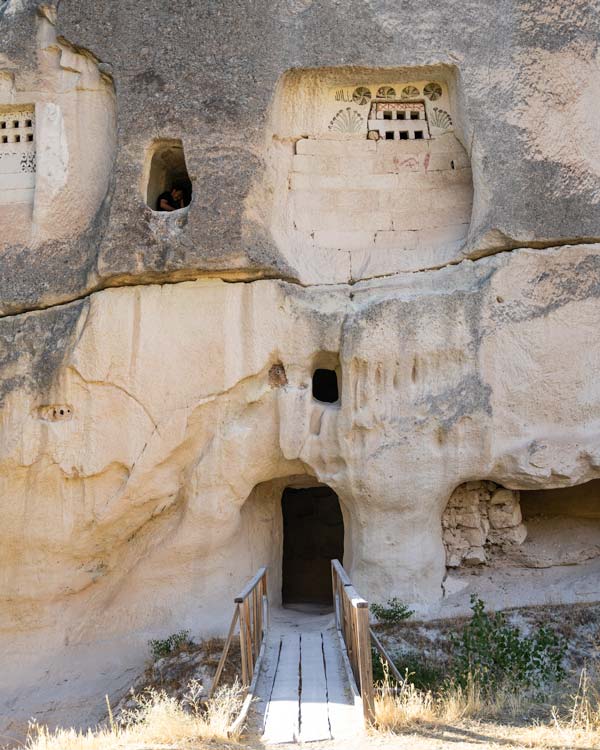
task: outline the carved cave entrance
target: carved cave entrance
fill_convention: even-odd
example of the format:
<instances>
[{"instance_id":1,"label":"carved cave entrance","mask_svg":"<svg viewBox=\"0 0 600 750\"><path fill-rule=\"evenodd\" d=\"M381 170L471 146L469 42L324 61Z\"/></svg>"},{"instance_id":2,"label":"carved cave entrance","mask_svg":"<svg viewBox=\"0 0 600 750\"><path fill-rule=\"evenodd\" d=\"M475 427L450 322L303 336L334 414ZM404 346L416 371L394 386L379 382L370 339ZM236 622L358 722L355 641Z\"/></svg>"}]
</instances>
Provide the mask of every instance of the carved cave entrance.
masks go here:
<instances>
[{"instance_id":1,"label":"carved cave entrance","mask_svg":"<svg viewBox=\"0 0 600 750\"><path fill-rule=\"evenodd\" d=\"M299 604L332 605L330 561L335 558L343 561L344 545L344 524L339 501L335 492L326 486L299 488L286 487L281 498L283 521L282 604Z\"/></svg>"},{"instance_id":2,"label":"carved cave entrance","mask_svg":"<svg viewBox=\"0 0 600 750\"><path fill-rule=\"evenodd\" d=\"M192 184L187 169L182 141L178 139L154 141L148 156L150 163L146 165L147 173L146 198L147 205L154 210L158 210L158 198L164 192L176 188L182 191L184 207L190 204L192 193Z\"/></svg>"}]
</instances>

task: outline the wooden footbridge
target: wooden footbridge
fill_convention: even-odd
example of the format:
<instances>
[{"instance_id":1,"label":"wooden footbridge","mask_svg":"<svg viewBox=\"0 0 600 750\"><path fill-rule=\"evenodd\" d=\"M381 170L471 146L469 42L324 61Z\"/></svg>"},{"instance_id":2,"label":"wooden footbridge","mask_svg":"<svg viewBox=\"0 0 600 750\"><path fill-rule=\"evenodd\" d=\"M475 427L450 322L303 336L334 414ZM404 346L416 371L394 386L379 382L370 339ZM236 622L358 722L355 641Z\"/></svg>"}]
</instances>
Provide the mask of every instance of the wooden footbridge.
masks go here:
<instances>
[{"instance_id":1,"label":"wooden footbridge","mask_svg":"<svg viewBox=\"0 0 600 750\"><path fill-rule=\"evenodd\" d=\"M370 627L368 603L357 593L339 560L331 562L334 613L308 613L286 609L271 612L267 592L267 569L261 568L235 599L234 613L225 646L213 681L212 694L218 686L230 647L238 629L241 655L241 680L247 691L242 711L232 727L233 732L247 722L262 735L263 742L269 744L350 738L375 719L371 645L375 646L397 679L402 679L385 650Z\"/></svg>"}]
</instances>

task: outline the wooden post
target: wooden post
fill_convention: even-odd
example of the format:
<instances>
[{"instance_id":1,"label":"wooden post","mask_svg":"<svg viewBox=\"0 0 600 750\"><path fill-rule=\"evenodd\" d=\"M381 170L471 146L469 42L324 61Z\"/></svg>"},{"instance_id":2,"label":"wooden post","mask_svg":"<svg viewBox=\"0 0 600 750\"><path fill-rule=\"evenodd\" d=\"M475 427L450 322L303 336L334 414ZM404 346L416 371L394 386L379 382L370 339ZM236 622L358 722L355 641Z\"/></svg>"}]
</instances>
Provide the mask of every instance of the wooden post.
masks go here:
<instances>
[{"instance_id":1,"label":"wooden post","mask_svg":"<svg viewBox=\"0 0 600 750\"><path fill-rule=\"evenodd\" d=\"M224 647L209 693L209 697L212 697L218 685L227 657L233 637L239 614L239 605L235 605L234 613L226 641Z\"/></svg>"},{"instance_id":2,"label":"wooden post","mask_svg":"<svg viewBox=\"0 0 600 750\"><path fill-rule=\"evenodd\" d=\"M237 605L239 612L240 629L239 632L242 674L242 683L244 686L248 686L250 682L248 674L247 642L246 633L246 616L243 603L238 603Z\"/></svg>"},{"instance_id":3,"label":"wooden post","mask_svg":"<svg viewBox=\"0 0 600 750\"><path fill-rule=\"evenodd\" d=\"M336 605L337 589L336 572L332 559L331 564L332 593L334 608L336 629L337 627L339 630L339 622L337 609Z\"/></svg>"},{"instance_id":4,"label":"wooden post","mask_svg":"<svg viewBox=\"0 0 600 750\"><path fill-rule=\"evenodd\" d=\"M262 587L260 583L256 590L255 604L256 624L256 632L257 654L256 658L258 658L258 652L259 652L262 640L262 597L260 594Z\"/></svg>"},{"instance_id":5,"label":"wooden post","mask_svg":"<svg viewBox=\"0 0 600 750\"><path fill-rule=\"evenodd\" d=\"M251 613L251 643L254 662L257 656L257 652L256 648L257 644L257 625L256 598L256 594L257 588L255 587L251 593L249 605Z\"/></svg>"},{"instance_id":6,"label":"wooden post","mask_svg":"<svg viewBox=\"0 0 600 750\"><path fill-rule=\"evenodd\" d=\"M246 654L248 659L247 670L249 681L247 684L249 685L252 679L254 670L254 662L252 646L251 624L250 619L250 607L248 599L247 597L243 603L245 622Z\"/></svg>"},{"instance_id":7,"label":"wooden post","mask_svg":"<svg viewBox=\"0 0 600 750\"><path fill-rule=\"evenodd\" d=\"M363 711L366 723L372 723L375 718L374 691L373 682L372 659L368 603L363 601L358 603L356 609L358 657L358 661L360 681L360 688L363 705Z\"/></svg>"},{"instance_id":8,"label":"wooden post","mask_svg":"<svg viewBox=\"0 0 600 750\"><path fill-rule=\"evenodd\" d=\"M262 581L262 590L261 603L264 602L265 597L268 603L268 576L267 569L265 568ZM263 606L263 634L269 626L268 616L269 614L268 605L266 611Z\"/></svg>"}]
</instances>

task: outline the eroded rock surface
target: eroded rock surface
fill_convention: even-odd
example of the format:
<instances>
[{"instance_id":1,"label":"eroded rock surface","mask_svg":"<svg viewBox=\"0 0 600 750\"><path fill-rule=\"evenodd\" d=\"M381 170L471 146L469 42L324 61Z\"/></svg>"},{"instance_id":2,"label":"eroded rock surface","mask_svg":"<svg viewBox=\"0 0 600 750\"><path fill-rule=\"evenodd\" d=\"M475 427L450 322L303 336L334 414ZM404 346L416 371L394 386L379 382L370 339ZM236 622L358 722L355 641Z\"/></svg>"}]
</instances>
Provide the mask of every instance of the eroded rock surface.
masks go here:
<instances>
[{"instance_id":1,"label":"eroded rock surface","mask_svg":"<svg viewBox=\"0 0 600 750\"><path fill-rule=\"evenodd\" d=\"M170 13L156 0L133 9L122 5L102 7L90 0L62 0L57 17L55 1L5 0L0 9L0 105L53 103L54 129L61 137L58 151L41 130L39 143L52 149L44 163L55 165L35 189L40 228L34 253L14 227L0 238L0 309L15 312L72 299L100 287L123 283L189 279L206 273L232 279L279 277L318 284L318 274L336 273L336 281L358 280L400 270L427 268L520 246L545 246L600 239L600 172L594 126L598 116L600 14L587 0L557 0L547 10L528 0L469 1L459 13L451 0L426 5L382 0L306 3L299 12L289 0L181 7ZM469 204L460 199L448 233L435 231L449 219L423 198L425 242L415 243L408 235L418 217L384 217L377 240L366 231L352 267L338 235L319 234L312 252L295 253L273 233L282 192L275 165L292 158L295 139L324 134L346 137L339 129L329 131L330 120L348 108L367 125L369 103L352 92L393 88L398 99L414 83L423 99L426 85L449 87L437 132L441 134L449 116L459 143L453 148L471 163L474 193L468 237L462 216ZM178 231L164 231L144 202L148 152L156 138L181 140L195 195ZM354 230L348 204L334 200L340 232ZM329 88L327 107L310 119L298 120L298 112L313 112L323 81ZM369 170L358 155L349 181L362 181ZM412 167L399 157L395 174L404 180ZM43 285L34 270L38 258L44 258ZM395 255L389 251L416 247L420 252Z\"/></svg>"},{"instance_id":2,"label":"eroded rock surface","mask_svg":"<svg viewBox=\"0 0 600 750\"><path fill-rule=\"evenodd\" d=\"M256 566L269 565L270 597L277 605L282 592L283 489L324 483L338 496L344 520L344 563L360 593L377 602L396 595L424 615L462 612L473 588L496 605L599 599L597 485L581 500L576 487L600 478L600 341L600 171L597 147L600 16L587 0L473 2L393 3L383 0L192 3L172 10L153 0L142 5L62 1L8 0L0 4L0 112L16 134L35 137L11 150L36 155L35 179L12 154L2 180L23 199L4 194L0 212L0 643L2 726L16 737L33 713L42 721L92 722L106 692L124 693L147 655L147 640L187 628L195 635L224 634L234 594ZM190 206L168 215L146 206L148 164L155 141L181 142L194 193ZM427 128L411 124L409 144L386 138L374 101L427 116ZM316 368L336 374L336 398L315 399L312 379Z\"/></svg>"},{"instance_id":3,"label":"eroded rock surface","mask_svg":"<svg viewBox=\"0 0 600 750\"><path fill-rule=\"evenodd\" d=\"M452 494L442 517L443 538L446 551L446 565L451 568L457 567L462 564L467 566L484 564L487 560L486 547L492 544L502 547L523 543L527 535L527 529L523 523L518 492L500 488L492 482L470 482L457 488Z\"/></svg>"}]
</instances>

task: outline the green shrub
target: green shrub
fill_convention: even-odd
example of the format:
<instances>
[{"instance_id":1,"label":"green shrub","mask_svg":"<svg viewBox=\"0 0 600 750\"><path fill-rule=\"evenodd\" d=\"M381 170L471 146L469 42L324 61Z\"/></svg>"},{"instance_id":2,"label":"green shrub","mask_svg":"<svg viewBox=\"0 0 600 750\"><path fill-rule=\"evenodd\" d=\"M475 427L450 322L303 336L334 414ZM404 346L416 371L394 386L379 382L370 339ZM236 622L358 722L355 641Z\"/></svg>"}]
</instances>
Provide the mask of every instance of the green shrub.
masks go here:
<instances>
[{"instance_id":1,"label":"green shrub","mask_svg":"<svg viewBox=\"0 0 600 750\"><path fill-rule=\"evenodd\" d=\"M517 627L510 625L502 613L488 614L483 601L472 594L471 601L472 617L462 632L449 636L452 647L452 668L455 680L464 687L470 679L475 679L484 691L492 691L504 684L523 687L540 687L549 682L561 679L565 674L562 664L566 651L566 641L548 627L542 625L531 636L523 636Z\"/></svg>"},{"instance_id":2,"label":"green shrub","mask_svg":"<svg viewBox=\"0 0 600 750\"><path fill-rule=\"evenodd\" d=\"M185 646L190 645L192 642L188 630L182 630L169 636L165 639L153 639L148 642L152 655L156 659L162 658L171 654Z\"/></svg>"},{"instance_id":3,"label":"green shrub","mask_svg":"<svg viewBox=\"0 0 600 750\"><path fill-rule=\"evenodd\" d=\"M420 654L408 653L400 653L394 657L394 663L401 675L405 675L408 682L412 684L417 688L425 691L430 690L434 691L440 687L444 682L446 675L446 667L438 662L432 660Z\"/></svg>"},{"instance_id":4,"label":"green shrub","mask_svg":"<svg viewBox=\"0 0 600 750\"><path fill-rule=\"evenodd\" d=\"M446 677L446 671L445 666L420 654L399 652L392 656L395 666L406 681L421 690L435 690L442 686ZM373 676L374 682L379 683L387 682L396 685L396 681L386 668L377 650L372 648Z\"/></svg>"},{"instance_id":5,"label":"green shrub","mask_svg":"<svg viewBox=\"0 0 600 750\"><path fill-rule=\"evenodd\" d=\"M387 600L387 605L377 604L371 604L370 609L372 613L381 623L390 624L397 624L411 617L415 612L411 610L396 597Z\"/></svg>"}]
</instances>

